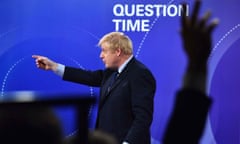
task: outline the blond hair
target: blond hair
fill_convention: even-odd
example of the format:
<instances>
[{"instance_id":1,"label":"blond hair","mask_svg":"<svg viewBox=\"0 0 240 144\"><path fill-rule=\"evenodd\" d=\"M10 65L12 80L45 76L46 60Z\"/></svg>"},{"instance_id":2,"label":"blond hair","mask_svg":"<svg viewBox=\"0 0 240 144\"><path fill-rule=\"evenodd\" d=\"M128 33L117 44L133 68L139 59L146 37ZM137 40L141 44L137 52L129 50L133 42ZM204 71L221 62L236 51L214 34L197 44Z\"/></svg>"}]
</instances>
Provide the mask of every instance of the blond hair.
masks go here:
<instances>
[{"instance_id":1,"label":"blond hair","mask_svg":"<svg viewBox=\"0 0 240 144\"><path fill-rule=\"evenodd\" d=\"M104 43L107 43L110 47L110 49L114 51L115 50L119 48L123 51L123 53L127 55L131 55L133 52L133 47L131 39L123 33L121 32L111 32L107 34L102 37L99 42L98 45L98 46L102 47L100 46Z\"/></svg>"}]
</instances>

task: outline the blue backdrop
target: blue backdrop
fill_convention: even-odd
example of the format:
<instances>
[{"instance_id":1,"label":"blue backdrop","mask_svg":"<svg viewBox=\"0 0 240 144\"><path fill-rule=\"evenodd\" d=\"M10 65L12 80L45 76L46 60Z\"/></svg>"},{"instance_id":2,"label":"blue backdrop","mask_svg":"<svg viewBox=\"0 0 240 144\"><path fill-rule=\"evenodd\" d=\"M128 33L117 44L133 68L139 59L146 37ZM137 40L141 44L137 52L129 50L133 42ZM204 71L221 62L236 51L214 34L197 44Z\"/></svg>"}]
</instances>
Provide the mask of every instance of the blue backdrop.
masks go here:
<instances>
[{"instance_id":1,"label":"blue backdrop","mask_svg":"<svg viewBox=\"0 0 240 144\"><path fill-rule=\"evenodd\" d=\"M178 90L181 83L186 62L179 33L180 26L179 17L181 7L179 4L183 1L175 0L153 0L149 1L141 0L135 0L131 1L123 0L117 0L113 1L107 0L90 0L86 1L80 0L9 0L0 0L0 95L2 98L7 91L32 91L64 93L78 93L87 92L92 96L98 96L98 88L94 88L63 81L51 72L44 71L37 69L31 55L36 54L47 56L54 60L64 64L87 69L93 69L104 68L104 66L99 58L100 50L96 45L99 39L106 33L117 30L124 32L132 38L134 45L134 52L135 56L149 67L152 71L157 80L157 90L155 98L155 106L154 119L151 130L152 134L152 143L155 144L161 143L162 135L173 104L175 93ZM203 1L203 6L200 11L209 9L213 12L213 16L217 16L220 20L220 24L214 32L213 39L213 44L214 48L209 61L209 67L210 71L208 90L209 94L213 97L214 103L211 109L206 127L205 132L202 138L202 143L233 144L240 144L240 114L239 98L240 72L239 59L240 48L240 21L239 10L240 0L219 1L215 0ZM57 112L63 124L65 135L71 135L76 130L73 124L74 113L71 108L64 108ZM96 113L96 107L92 107L89 115L91 122L89 127L93 126ZM187 0L190 11L192 8L193 0Z\"/></svg>"}]
</instances>

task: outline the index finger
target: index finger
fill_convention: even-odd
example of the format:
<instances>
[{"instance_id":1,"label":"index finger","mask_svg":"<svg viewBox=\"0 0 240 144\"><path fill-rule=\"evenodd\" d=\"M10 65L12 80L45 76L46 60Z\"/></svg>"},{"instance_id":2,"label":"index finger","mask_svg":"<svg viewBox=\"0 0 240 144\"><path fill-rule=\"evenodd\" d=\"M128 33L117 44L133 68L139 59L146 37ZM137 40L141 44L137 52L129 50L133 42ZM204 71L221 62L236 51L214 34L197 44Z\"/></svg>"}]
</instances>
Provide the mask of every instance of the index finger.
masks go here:
<instances>
[{"instance_id":1,"label":"index finger","mask_svg":"<svg viewBox=\"0 0 240 144\"><path fill-rule=\"evenodd\" d=\"M39 55L32 55L32 59L33 58L37 59L43 57Z\"/></svg>"}]
</instances>

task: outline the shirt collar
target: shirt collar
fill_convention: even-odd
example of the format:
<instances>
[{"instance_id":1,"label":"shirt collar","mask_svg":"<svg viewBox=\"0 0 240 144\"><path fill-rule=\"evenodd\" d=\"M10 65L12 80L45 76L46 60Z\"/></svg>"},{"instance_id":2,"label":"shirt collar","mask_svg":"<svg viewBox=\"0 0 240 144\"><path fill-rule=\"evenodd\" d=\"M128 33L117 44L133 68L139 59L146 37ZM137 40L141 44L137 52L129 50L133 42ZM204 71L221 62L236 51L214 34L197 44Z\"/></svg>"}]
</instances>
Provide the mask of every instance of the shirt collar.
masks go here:
<instances>
[{"instance_id":1,"label":"shirt collar","mask_svg":"<svg viewBox=\"0 0 240 144\"><path fill-rule=\"evenodd\" d=\"M118 73L121 73L126 66L133 57L133 55L131 55L118 69Z\"/></svg>"}]
</instances>

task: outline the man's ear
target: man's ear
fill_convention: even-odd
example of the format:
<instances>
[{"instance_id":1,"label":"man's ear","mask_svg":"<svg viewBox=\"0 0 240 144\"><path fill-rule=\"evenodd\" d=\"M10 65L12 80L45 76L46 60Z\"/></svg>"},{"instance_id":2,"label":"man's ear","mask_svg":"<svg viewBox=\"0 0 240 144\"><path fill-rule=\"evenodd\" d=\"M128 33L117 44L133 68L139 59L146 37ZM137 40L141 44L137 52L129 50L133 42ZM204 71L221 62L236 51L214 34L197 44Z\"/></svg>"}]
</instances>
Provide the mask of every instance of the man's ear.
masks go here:
<instances>
[{"instance_id":1,"label":"man's ear","mask_svg":"<svg viewBox=\"0 0 240 144\"><path fill-rule=\"evenodd\" d=\"M120 56L122 52L123 51L119 48L117 48L116 51L117 56Z\"/></svg>"}]
</instances>

